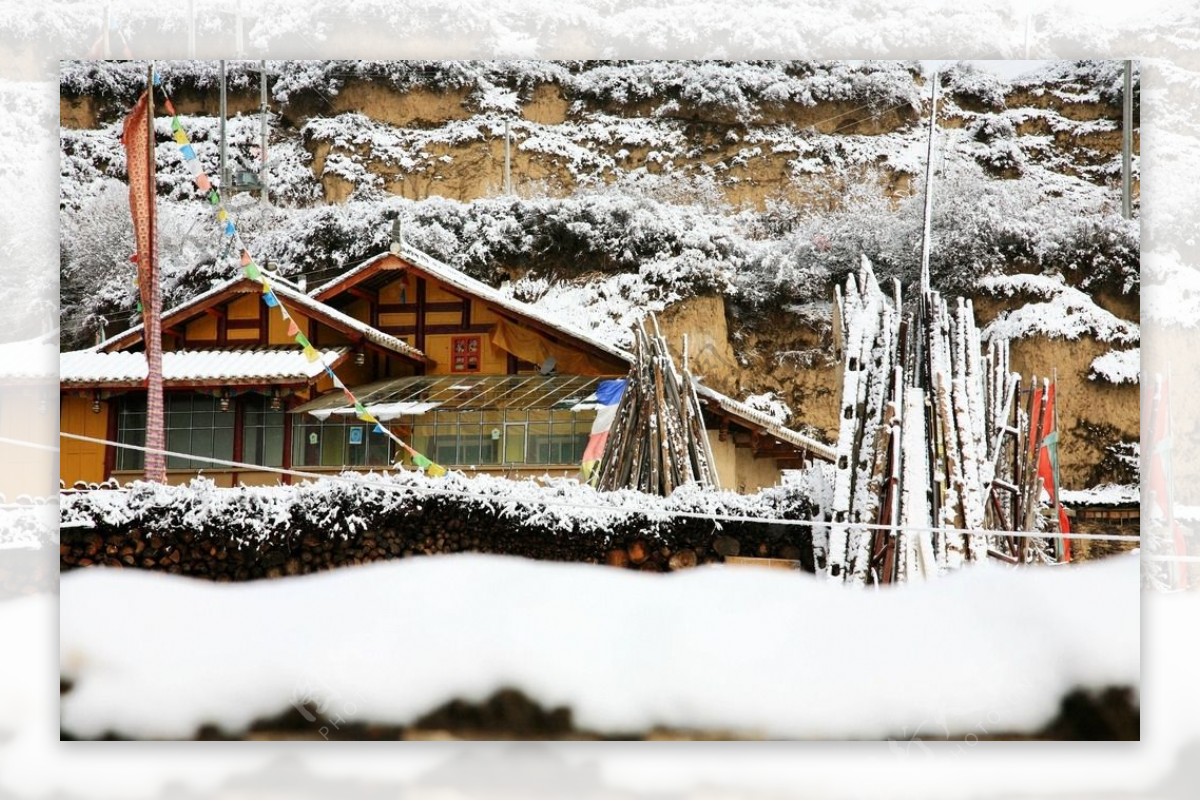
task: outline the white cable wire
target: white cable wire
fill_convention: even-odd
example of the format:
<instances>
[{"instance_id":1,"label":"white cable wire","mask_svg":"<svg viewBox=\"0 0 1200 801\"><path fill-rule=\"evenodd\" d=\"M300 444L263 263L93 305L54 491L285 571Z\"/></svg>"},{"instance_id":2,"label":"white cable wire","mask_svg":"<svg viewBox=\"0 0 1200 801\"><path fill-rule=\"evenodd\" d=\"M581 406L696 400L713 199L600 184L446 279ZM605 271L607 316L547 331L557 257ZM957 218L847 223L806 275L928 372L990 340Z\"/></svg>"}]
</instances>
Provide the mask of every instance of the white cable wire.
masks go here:
<instances>
[{"instance_id":1,"label":"white cable wire","mask_svg":"<svg viewBox=\"0 0 1200 801\"><path fill-rule=\"evenodd\" d=\"M336 481L347 484L429 497L448 497L492 503L496 497L480 493L429 487L403 486L371 479L372 472L358 477L343 474L325 474L270 467L162 450L162 455L206 462L219 466L291 476L312 480ZM613 505L587 504L542 499L527 502L537 506L641 515L651 518L678 518L725 522L737 522L794 526L813 528L830 526L830 522L694 512L679 510L657 511ZM1056 532L1034 532L985 530L985 536L1005 536L1046 539L1096 540L1126 542L1141 542L1141 536L1108 534L1063 534ZM850 528L885 532L894 535L902 532L921 533L970 534L970 530L949 528L918 527L881 524L851 523ZM64 432L60 432L61 437L97 444L150 452L146 447ZM0 442L22 443L0 437ZM380 472L389 469L381 466Z\"/></svg>"}]
</instances>

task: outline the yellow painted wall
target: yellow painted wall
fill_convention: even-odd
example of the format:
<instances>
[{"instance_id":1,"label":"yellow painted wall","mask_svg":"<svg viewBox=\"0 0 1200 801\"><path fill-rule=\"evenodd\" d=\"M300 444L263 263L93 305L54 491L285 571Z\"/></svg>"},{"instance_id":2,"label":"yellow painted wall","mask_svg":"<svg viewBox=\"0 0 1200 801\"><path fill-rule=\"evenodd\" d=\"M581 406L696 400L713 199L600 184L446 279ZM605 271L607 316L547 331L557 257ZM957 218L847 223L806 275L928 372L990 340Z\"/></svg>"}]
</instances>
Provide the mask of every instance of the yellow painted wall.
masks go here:
<instances>
[{"instance_id":1,"label":"yellow painted wall","mask_svg":"<svg viewBox=\"0 0 1200 801\"><path fill-rule=\"evenodd\" d=\"M774 486L778 484L782 475L776 459L767 457L755 458L750 448L737 448L736 453L736 471L737 483L729 487L740 492L751 493L761 488Z\"/></svg>"},{"instance_id":2,"label":"yellow painted wall","mask_svg":"<svg viewBox=\"0 0 1200 801\"><path fill-rule=\"evenodd\" d=\"M732 437L727 437L724 442L720 441L717 430L708 430L708 435L718 475L722 488L743 493L751 493L761 488L778 485L782 475L775 458L755 458L751 449L747 447L739 448L734 444Z\"/></svg>"},{"instance_id":3,"label":"yellow painted wall","mask_svg":"<svg viewBox=\"0 0 1200 801\"><path fill-rule=\"evenodd\" d=\"M261 296L256 293L248 293L231 300L226 306L226 312L229 319L248 320L258 320L260 312Z\"/></svg>"},{"instance_id":4,"label":"yellow painted wall","mask_svg":"<svg viewBox=\"0 0 1200 801\"><path fill-rule=\"evenodd\" d=\"M209 314L205 314L187 324L185 328L186 336L187 340L216 340L218 333L217 318Z\"/></svg>"},{"instance_id":5,"label":"yellow painted wall","mask_svg":"<svg viewBox=\"0 0 1200 801\"><path fill-rule=\"evenodd\" d=\"M60 477L68 488L76 481L96 483L103 481L105 448L101 445L60 437ZM60 403L60 426L62 431L103 439L107 436L109 403L102 400L99 413L92 412L92 399L75 395L62 395Z\"/></svg>"},{"instance_id":6,"label":"yellow painted wall","mask_svg":"<svg viewBox=\"0 0 1200 801\"><path fill-rule=\"evenodd\" d=\"M288 336L288 322L284 319L277 309L268 309L268 333L267 342L271 345L291 345L299 349L300 346L295 343L294 338ZM305 316L289 308L289 313L302 333L307 333L308 320Z\"/></svg>"}]
</instances>

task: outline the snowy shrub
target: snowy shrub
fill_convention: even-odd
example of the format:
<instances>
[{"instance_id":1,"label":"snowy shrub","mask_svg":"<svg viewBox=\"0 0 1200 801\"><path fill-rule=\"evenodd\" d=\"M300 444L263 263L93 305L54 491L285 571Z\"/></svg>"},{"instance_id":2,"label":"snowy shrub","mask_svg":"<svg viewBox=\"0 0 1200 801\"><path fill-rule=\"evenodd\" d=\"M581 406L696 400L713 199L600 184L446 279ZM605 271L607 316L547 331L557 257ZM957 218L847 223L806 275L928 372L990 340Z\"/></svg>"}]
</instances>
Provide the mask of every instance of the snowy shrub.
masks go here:
<instances>
[{"instance_id":1,"label":"snowy shrub","mask_svg":"<svg viewBox=\"0 0 1200 801\"><path fill-rule=\"evenodd\" d=\"M967 62L959 62L939 73L940 85L945 92L951 95L961 104L969 105L972 110L980 111L985 110L999 111L1005 109L1005 94L1008 83L994 73L980 68Z\"/></svg>"},{"instance_id":2,"label":"snowy shrub","mask_svg":"<svg viewBox=\"0 0 1200 801\"><path fill-rule=\"evenodd\" d=\"M1074 218L1066 222L1058 236L1046 242L1040 255L1043 262L1054 265L1068 274L1084 289L1103 288L1126 294L1136 293L1140 286L1140 222L1136 219L1125 219L1116 212L1105 214Z\"/></svg>"}]
</instances>

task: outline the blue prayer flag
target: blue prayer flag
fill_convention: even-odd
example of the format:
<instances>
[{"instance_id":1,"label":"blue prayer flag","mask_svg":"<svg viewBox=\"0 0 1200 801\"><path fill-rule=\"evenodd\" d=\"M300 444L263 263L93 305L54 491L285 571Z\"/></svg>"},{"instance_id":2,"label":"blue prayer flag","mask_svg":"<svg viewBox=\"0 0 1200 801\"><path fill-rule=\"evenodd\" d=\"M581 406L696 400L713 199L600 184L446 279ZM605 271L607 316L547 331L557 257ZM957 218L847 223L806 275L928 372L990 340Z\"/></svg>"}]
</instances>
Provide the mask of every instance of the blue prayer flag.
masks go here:
<instances>
[{"instance_id":1,"label":"blue prayer flag","mask_svg":"<svg viewBox=\"0 0 1200 801\"><path fill-rule=\"evenodd\" d=\"M600 382L596 391L597 402L606 406L615 405L619 402L627 384L628 379L613 379Z\"/></svg>"}]
</instances>

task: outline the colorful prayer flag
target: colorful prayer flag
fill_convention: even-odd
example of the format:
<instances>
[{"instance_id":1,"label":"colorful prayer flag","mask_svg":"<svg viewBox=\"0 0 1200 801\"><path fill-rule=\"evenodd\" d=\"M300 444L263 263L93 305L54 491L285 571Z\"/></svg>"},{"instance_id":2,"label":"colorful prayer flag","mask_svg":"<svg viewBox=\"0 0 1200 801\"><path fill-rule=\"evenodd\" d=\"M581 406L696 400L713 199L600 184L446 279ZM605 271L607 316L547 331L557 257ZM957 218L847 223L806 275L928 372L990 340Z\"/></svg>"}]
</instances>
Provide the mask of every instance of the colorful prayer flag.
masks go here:
<instances>
[{"instance_id":1,"label":"colorful prayer flag","mask_svg":"<svg viewBox=\"0 0 1200 801\"><path fill-rule=\"evenodd\" d=\"M194 177L194 179L197 186L201 191L206 191L211 188L210 178L203 172Z\"/></svg>"},{"instance_id":2,"label":"colorful prayer flag","mask_svg":"<svg viewBox=\"0 0 1200 801\"><path fill-rule=\"evenodd\" d=\"M304 347L304 351L303 352L308 362L314 362L320 360L320 355L318 351L310 345Z\"/></svg>"},{"instance_id":3,"label":"colorful prayer flag","mask_svg":"<svg viewBox=\"0 0 1200 801\"><path fill-rule=\"evenodd\" d=\"M186 160L195 160L197 157L193 147L189 144L185 144L180 146L180 152Z\"/></svg>"}]
</instances>

